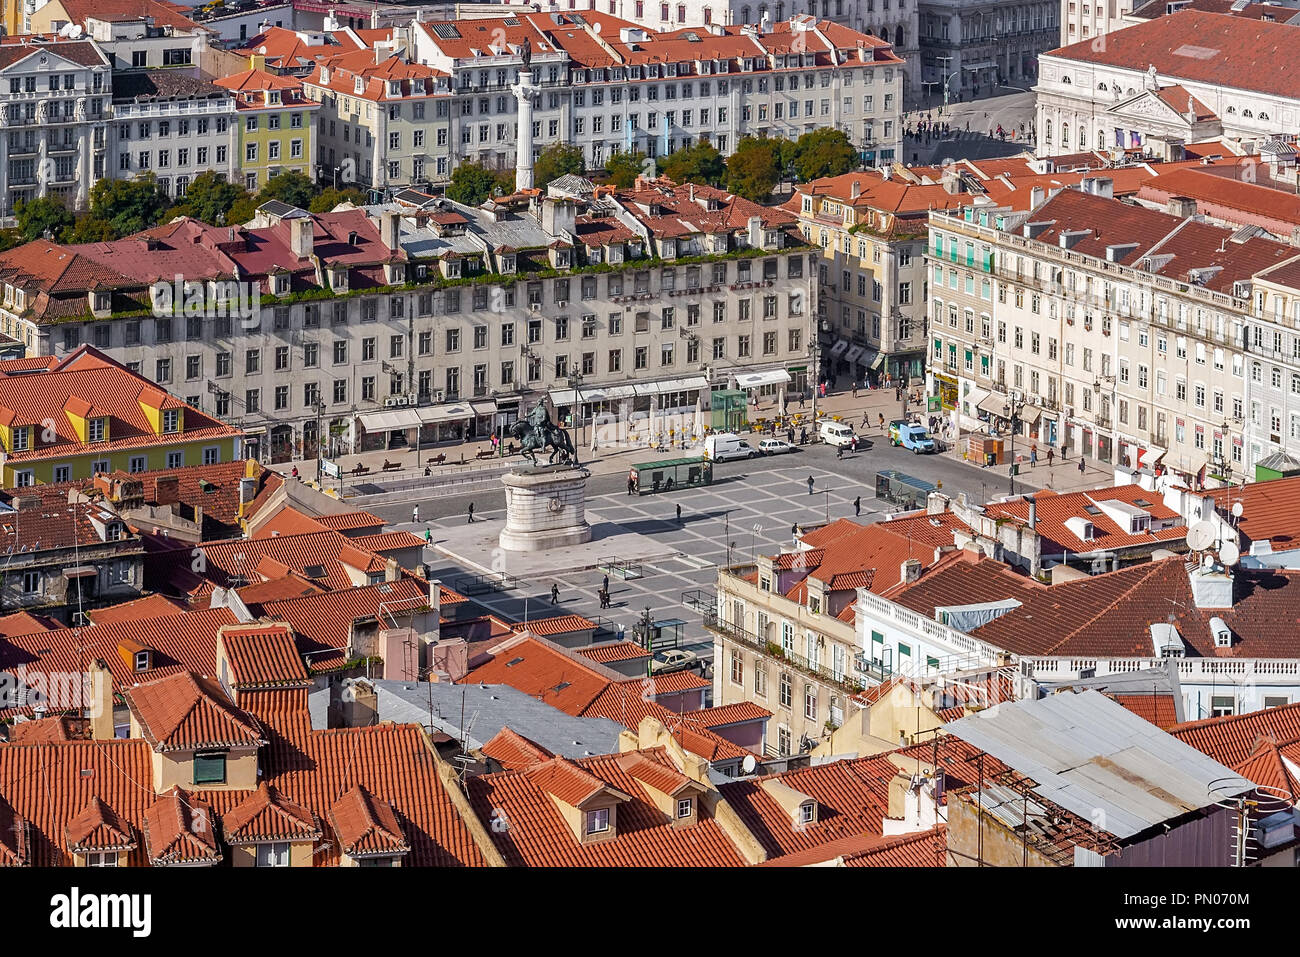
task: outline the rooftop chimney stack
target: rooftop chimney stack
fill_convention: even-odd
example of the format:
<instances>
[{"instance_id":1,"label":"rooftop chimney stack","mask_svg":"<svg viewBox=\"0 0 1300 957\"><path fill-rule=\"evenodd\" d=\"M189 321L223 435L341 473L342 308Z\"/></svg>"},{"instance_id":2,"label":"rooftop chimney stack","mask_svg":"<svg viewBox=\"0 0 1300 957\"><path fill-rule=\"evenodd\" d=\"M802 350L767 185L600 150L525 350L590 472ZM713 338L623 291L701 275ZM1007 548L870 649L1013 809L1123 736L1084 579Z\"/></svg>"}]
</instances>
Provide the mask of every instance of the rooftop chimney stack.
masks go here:
<instances>
[{"instance_id":1,"label":"rooftop chimney stack","mask_svg":"<svg viewBox=\"0 0 1300 957\"><path fill-rule=\"evenodd\" d=\"M308 259L312 257L314 250L314 220L309 216L290 220L291 244L291 250L298 259Z\"/></svg>"}]
</instances>

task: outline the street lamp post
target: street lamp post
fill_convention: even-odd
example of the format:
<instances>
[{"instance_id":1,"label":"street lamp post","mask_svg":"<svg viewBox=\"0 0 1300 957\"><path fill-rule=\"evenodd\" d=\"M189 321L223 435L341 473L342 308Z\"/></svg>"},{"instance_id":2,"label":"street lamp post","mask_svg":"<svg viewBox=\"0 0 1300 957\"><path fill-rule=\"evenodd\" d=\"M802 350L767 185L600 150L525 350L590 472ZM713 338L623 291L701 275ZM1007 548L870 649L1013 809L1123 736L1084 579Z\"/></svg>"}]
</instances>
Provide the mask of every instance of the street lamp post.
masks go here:
<instances>
[{"instance_id":1,"label":"street lamp post","mask_svg":"<svg viewBox=\"0 0 1300 957\"><path fill-rule=\"evenodd\" d=\"M574 430L580 442L584 440L584 436L582 432L582 403L580 389L583 379L582 373L574 373L568 377L568 383L574 392ZM577 443L575 443L575 465L577 464L576 455Z\"/></svg>"},{"instance_id":2,"label":"street lamp post","mask_svg":"<svg viewBox=\"0 0 1300 957\"><path fill-rule=\"evenodd\" d=\"M1011 444L1010 454L1011 462L1009 472L1009 490L1011 495L1015 495L1014 480L1017 469L1014 447L1020 412L1025 404L1023 399L1013 398L1003 405L1004 417L1008 419L1010 424Z\"/></svg>"}]
</instances>

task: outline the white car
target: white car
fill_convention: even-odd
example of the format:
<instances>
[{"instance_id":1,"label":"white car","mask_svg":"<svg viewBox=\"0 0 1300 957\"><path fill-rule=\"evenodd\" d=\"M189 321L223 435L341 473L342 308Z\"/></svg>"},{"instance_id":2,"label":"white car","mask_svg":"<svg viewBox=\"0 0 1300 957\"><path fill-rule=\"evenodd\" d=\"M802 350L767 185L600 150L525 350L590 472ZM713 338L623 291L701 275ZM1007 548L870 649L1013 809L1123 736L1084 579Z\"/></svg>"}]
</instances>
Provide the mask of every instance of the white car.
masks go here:
<instances>
[{"instance_id":1,"label":"white car","mask_svg":"<svg viewBox=\"0 0 1300 957\"><path fill-rule=\"evenodd\" d=\"M795 447L789 443L785 441L777 439L763 439L758 444L758 448L759 452L765 455L769 455L789 453L794 451Z\"/></svg>"},{"instance_id":2,"label":"white car","mask_svg":"<svg viewBox=\"0 0 1300 957\"><path fill-rule=\"evenodd\" d=\"M652 674L666 674L695 668L700 665L699 659L696 653L682 649L672 649L654 653L650 668Z\"/></svg>"}]
</instances>

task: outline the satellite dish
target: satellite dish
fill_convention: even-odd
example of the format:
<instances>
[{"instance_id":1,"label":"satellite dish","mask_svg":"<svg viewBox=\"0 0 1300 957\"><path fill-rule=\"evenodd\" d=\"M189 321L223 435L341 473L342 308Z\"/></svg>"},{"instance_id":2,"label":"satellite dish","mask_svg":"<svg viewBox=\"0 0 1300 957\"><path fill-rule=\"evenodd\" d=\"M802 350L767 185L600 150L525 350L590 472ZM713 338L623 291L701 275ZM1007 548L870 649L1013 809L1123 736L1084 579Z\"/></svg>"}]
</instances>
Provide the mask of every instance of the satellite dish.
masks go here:
<instances>
[{"instance_id":1,"label":"satellite dish","mask_svg":"<svg viewBox=\"0 0 1300 957\"><path fill-rule=\"evenodd\" d=\"M1230 567L1236 564L1240 558L1240 548L1234 543L1228 542L1221 547L1219 554L1220 560L1225 567Z\"/></svg>"},{"instance_id":2,"label":"satellite dish","mask_svg":"<svg viewBox=\"0 0 1300 957\"><path fill-rule=\"evenodd\" d=\"M756 758L752 755L746 755L742 762L742 768L745 774L752 774L756 767Z\"/></svg>"},{"instance_id":3,"label":"satellite dish","mask_svg":"<svg viewBox=\"0 0 1300 957\"><path fill-rule=\"evenodd\" d=\"M1194 551L1202 551L1211 547L1216 537L1213 525L1207 521L1201 521L1191 526L1188 530L1186 537L1188 547Z\"/></svg>"},{"instance_id":4,"label":"satellite dish","mask_svg":"<svg viewBox=\"0 0 1300 957\"><path fill-rule=\"evenodd\" d=\"M1232 503L1231 512L1234 517L1240 518L1244 510L1243 505L1240 501Z\"/></svg>"}]
</instances>

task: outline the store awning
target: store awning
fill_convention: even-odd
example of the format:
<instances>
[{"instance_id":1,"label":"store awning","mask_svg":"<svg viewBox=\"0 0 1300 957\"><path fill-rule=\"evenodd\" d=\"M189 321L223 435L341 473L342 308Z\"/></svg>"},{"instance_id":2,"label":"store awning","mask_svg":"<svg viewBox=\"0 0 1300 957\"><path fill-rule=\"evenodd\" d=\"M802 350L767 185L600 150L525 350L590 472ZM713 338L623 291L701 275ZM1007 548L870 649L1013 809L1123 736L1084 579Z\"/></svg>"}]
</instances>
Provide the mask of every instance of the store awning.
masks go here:
<instances>
[{"instance_id":1,"label":"store awning","mask_svg":"<svg viewBox=\"0 0 1300 957\"><path fill-rule=\"evenodd\" d=\"M497 410L497 404L495 400L484 400L472 401L470 404L475 415L484 416L494 414Z\"/></svg>"},{"instance_id":2,"label":"store awning","mask_svg":"<svg viewBox=\"0 0 1300 957\"><path fill-rule=\"evenodd\" d=\"M877 353L870 364L870 370L877 370L882 364L885 358L885 353Z\"/></svg>"},{"instance_id":3,"label":"store awning","mask_svg":"<svg viewBox=\"0 0 1300 957\"><path fill-rule=\"evenodd\" d=\"M992 415L1006 417L1009 411L1009 399L1006 394L998 392L991 392L976 405L977 410L986 412Z\"/></svg>"},{"instance_id":4,"label":"store awning","mask_svg":"<svg viewBox=\"0 0 1300 957\"><path fill-rule=\"evenodd\" d=\"M475 413L469 403L455 403L419 409L419 418L426 424L434 424L449 421L466 420L472 417Z\"/></svg>"},{"instance_id":5,"label":"store awning","mask_svg":"<svg viewBox=\"0 0 1300 957\"><path fill-rule=\"evenodd\" d=\"M605 387L583 387L578 390L584 403L630 398L637 394L637 387L630 384ZM550 391L549 395L555 407L568 406L575 404L577 393L572 389L559 389Z\"/></svg>"},{"instance_id":6,"label":"store awning","mask_svg":"<svg viewBox=\"0 0 1300 957\"><path fill-rule=\"evenodd\" d=\"M1040 406L1035 405L1025 404L1022 408L1019 414L1019 420L1029 426L1033 426L1038 421L1042 414L1043 410Z\"/></svg>"},{"instance_id":7,"label":"store awning","mask_svg":"<svg viewBox=\"0 0 1300 957\"><path fill-rule=\"evenodd\" d=\"M650 383L638 384L637 390L640 395L657 394L704 389L708 387L708 380L702 376L663 380ZM788 374L781 370L780 374L785 376L788 382ZM586 398L585 391L582 397Z\"/></svg>"},{"instance_id":8,"label":"store awning","mask_svg":"<svg viewBox=\"0 0 1300 957\"><path fill-rule=\"evenodd\" d=\"M770 385L790 383L791 376L785 369L773 369L760 372L736 374L737 388L742 389L748 389Z\"/></svg>"},{"instance_id":9,"label":"store awning","mask_svg":"<svg viewBox=\"0 0 1300 957\"><path fill-rule=\"evenodd\" d=\"M95 566L82 565L62 569L61 574L66 579L93 577L97 576L98 572Z\"/></svg>"},{"instance_id":10,"label":"store awning","mask_svg":"<svg viewBox=\"0 0 1300 957\"><path fill-rule=\"evenodd\" d=\"M990 394L987 390L976 387L972 387L962 398L963 403L969 402L978 411L982 402L987 400Z\"/></svg>"},{"instance_id":11,"label":"store awning","mask_svg":"<svg viewBox=\"0 0 1300 957\"><path fill-rule=\"evenodd\" d=\"M1209 462L1208 456L1202 453L1193 453L1180 457L1176 463L1165 463L1174 471L1196 477Z\"/></svg>"},{"instance_id":12,"label":"store awning","mask_svg":"<svg viewBox=\"0 0 1300 957\"><path fill-rule=\"evenodd\" d=\"M408 408L379 411L358 415L357 418L363 429L369 433L386 432L401 429L418 427L421 423L421 415L417 410Z\"/></svg>"},{"instance_id":13,"label":"store awning","mask_svg":"<svg viewBox=\"0 0 1300 957\"><path fill-rule=\"evenodd\" d=\"M1157 464L1167 450L1157 447L1153 447L1141 450L1139 457L1139 467L1150 468Z\"/></svg>"}]
</instances>

